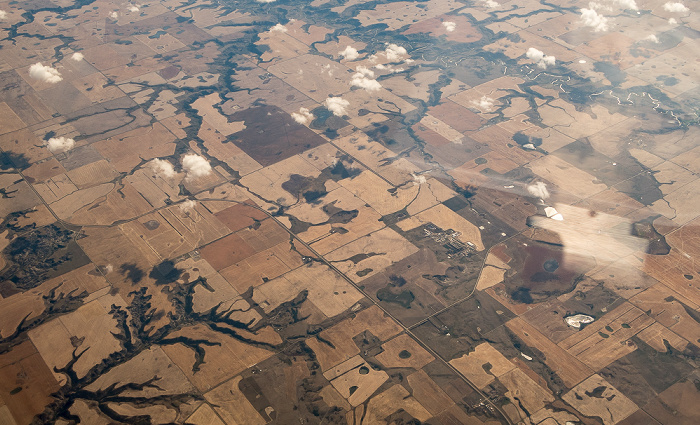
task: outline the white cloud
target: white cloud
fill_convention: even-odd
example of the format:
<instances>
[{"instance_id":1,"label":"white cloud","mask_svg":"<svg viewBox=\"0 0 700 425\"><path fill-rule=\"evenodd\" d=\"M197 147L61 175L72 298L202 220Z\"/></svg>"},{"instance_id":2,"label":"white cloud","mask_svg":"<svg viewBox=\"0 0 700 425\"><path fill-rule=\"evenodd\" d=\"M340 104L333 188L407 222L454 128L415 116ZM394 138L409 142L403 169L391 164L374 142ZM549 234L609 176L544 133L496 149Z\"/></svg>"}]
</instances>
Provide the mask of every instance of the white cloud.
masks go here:
<instances>
[{"instance_id":1,"label":"white cloud","mask_svg":"<svg viewBox=\"0 0 700 425\"><path fill-rule=\"evenodd\" d=\"M375 74L372 70L364 66L358 66L356 69L357 73L353 75L351 82L352 86L363 88L369 91L374 91L378 90L382 87L380 83L373 79Z\"/></svg>"},{"instance_id":2,"label":"white cloud","mask_svg":"<svg viewBox=\"0 0 700 425\"><path fill-rule=\"evenodd\" d=\"M139 11L140 9L137 5L131 4L127 7L127 8L129 12L130 12L134 13Z\"/></svg>"},{"instance_id":3,"label":"white cloud","mask_svg":"<svg viewBox=\"0 0 700 425\"><path fill-rule=\"evenodd\" d=\"M73 148L75 144L74 139L68 138L62 136L55 138L50 138L47 142L46 140L46 145L50 152L55 153L64 152L69 150Z\"/></svg>"},{"instance_id":4,"label":"white cloud","mask_svg":"<svg viewBox=\"0 0 700 425\"><path fill-rule=\"evenodd\" d=\"M3 10L0 10L0 20L2 20L6 19L7 15L7 12Z\"/></svg>"},{"instance_id":5,"label":"white cloud","mask_svg":"<svg viewBox=\"0 0 700 425\"><path fill-rule=\"evenodd\" d=\"M180 211L186 214L187 214L193 210L195 209L196 204L195 200L187 199L179 205L179 207Z\"/></svg>"},{"instance_id":6,"label":"white cloud","mask_svg":"<svg viewBox=\"0 0 700 425\"><path fill-rule=\"evenodd\" d=\"M354 47L348 45L344 50L339 52L339 55L343 56L346 60L352 60L350 61L357 59L359 56L357 49L353 48Z\"/></svg>"},{"instance_id":7,"label":"white cloud","mask_svg":"<svg viewBox=\"0 0 700 425\"><path fill-rule=\"evenodd\" d=\"M84 55L83 54L79 52L76 52L72 54L71 59L77 62L81 61L84 59Z\"/></svg>"},{"instance_id":8,"label":"white cloud","mask_svg":"<svg viewBox=\"0 0 700 425\"><path fill-rule=\"evenodd\" d=\"M593 28L595 32L607 31L608 27L608 18L598 13L595 9L591 8L584 8L580 9L581 15L580 19L583 25ZM595 6L594 2L588 5L593 7Z\"/></svg>"},{"instance_id":9,"label":"white cloud","mask_svg":"<svg viewBox=\"0 0 700 425\"><path fill-rule=\"evenodd\" d=\"M199 155L195 154L186 154L182 159L182 164L183 168L186 173L185 180L193 180L202 177L208 176L212 172L212 168L208 161L203 157Z\"/></svg>"},{"instance_id":10,"label":"white cloud","mask_svg":"<svg viewBox=\"0 0 700 425\"><path fill-rule=\"evenodd\" d=\"M635 0L615 0L618 5L624 9L634 10L638 10L638 7Z\"/></svg>"},{"instance_id":11,"label":"white cloud","mask_svg":"<svg viewBox=\"0 0 700 425\"><path fill-rule=\"evenodd\" d=\"M49 66L42 65L40 62L30 65L29 72L30 77L39 80L46 82L52 83L56 83L62 81L62 78L59 71Z\"/></svg>"},{"instance_id":12,"label":"white cloud","mask_svg":"<svg viewBox=\"0 0 700 425\"><path fill-rule=\"evenodd\" d=\"M169 161L156 158L150 162L150 167L152 172L164 178L170 178L175 177L176 173L173 166Z\"/></svg>"},{"instance_id":13,"label":"white cloud","mask_svg":"<svg viewBox=\"0 0 700 425\"><path fill-rule=\"evenodd\" d=\"M657 44L660 42L657 36L653 34L650 35L644 38L645 41L649 41Z\"/></svg>"},{"instance_id":14,"label":"white cloud","mask_svg":"<svg viewBox=\"0 0 700 425\"><path fill-rule=\"evenodd\" d=\"M666 11L674 13L685 13L689 11L689 10L685 5L680 2L666 2L663 7Z\"/></svg>"},{"instance_id":15,"label":"white cloud","mask_svg":"<svg viewBox=\"0 0 700 425\"><path fill-rule=\"evenodd\" d=\"M527 185L527 190L530 195L539 199L544 200L548 199L550 195L546 186L545 182L537 182L533 184L528 186Z\"/></svg>"},{"instance_id":16,"label":"white cloud","mask_svg":"<svg viewBox=\"0 0 700 425\"><path fill-rule=\"evenodd\" d=\"M384 53L387 59L391 62L397 62L402 60L403 56L407 54L407 50L403 47L392 43L388 43Z\"/></svg>"},{"instance_id":17,"label":"white cloud","mask_svg":"<svg viewBox=\"0 0 700 425\"><path fill-rule=\"evenodd\" d=\"M476 106L480 109L484 111L489 111L493 108L494 101L493 99L485 95L478 100L479 101L475 100L471 102L471 103Z\"/></svg>"},{"instance_id":18,"label":"white cloud","mask_svg":"<svg viewBox=\"0 0 700 425\"><path fill-rule=\"evenodd\" d=\"M109 16L110 18L116 20L118 19L119 15L116 11L114 11L109 14Z\"/></svg>"},{"instance_id":19,"label":"white cloud","mask_svg":"<svg viewBox=\"0 0 700 425\"><path fill-rule=\"evenodd\" d=\"M311 121L314 117L312 113L306 108L302 107L299 109L299 113L292 113L291 115L294 120L298 123L302 125L304 125Z\"/></svg>"},{"instance_id":20,"label":"white cloud","mask_svg":"<svg viewBox=\"0 0 700 425\"><path fill-rule=\"evenodd\" d=\"M669 24L671 25L675 25L677 24L677 20L674 18L670 18L668 21Z\"/></svg>"},{"instance_id":21,"label":"white cloud","mask_svg":"<svg viewBox=\"0 0 700 425\"><path fill-rule=\"evenodd\" d=\"M259 3L271 3L277 0L255 0Z\"/></svg>"},{"instance_id":22,"label":"white cloud","mask_svg":"<svg viewBox=\"0 0 700 425\"><path fill-rule=\"evenodd\" d=\"M538 67L545 69L549 66L555 65L556 60L554 56L548 56L544 54L545 53L531 46L526 53L527 57L537 63Z\"/></svg>"},{"instance_id":23,"label":"white cloud","mask_svg":"<svg viewBox=\"0 0 700 425\"><path fill-rule=\"evenodd\" d=\"M499 3L493 0L483 0L484 5L489 8L497 8L501 5Z\"/></svg>"},{"instance_id":24,"label":"white cloud","mask_svg":"<svg viewBox=\"0 0 700 425\"><path fill-rule=\"evenodd\" d=\"M325 100L324 104L328 110L332 112L335 116L343 116L347 114L346 108L351 104L346 100L339 97L330 97Z\"/></svg>"},{"instance_id":25,"label":"white cloud","mask_svg":"<svg viewBox=\"0 0 700 425\"><path fill-rule=\"evenodd\" d=\"M357 73L352 76L351 85L357 87L363 88L368 91L376 91L382 88L380 83L373 79L368 78L361 73Z\"/></svg>"},{"instance_id":26,"label":"white cloud","mask_svg":"<svg viewBox=\"0 0 700 425\"><path fill-rule=\"evenodd\" d=\"M442 24L446 31L449 32L453 32L456 28L456 23L451 21L443 21Z\"/></svg>"},{"instance_id":27,"label":"white cloud","mask_svg":"<svg viewBox=\"0 0 700 425\"><path fill-rule=\"evenodd\" d=\"M274 26L270 28L270 32L278 32L285 33L289 30L285 26L279 23Z\"/></svg>"},{"instance_id":28,"label":"white cloud","mask_svg":"<svg viewBox=\"0 0 700 425\"><path fill-rule=\"evenodd\" d=\"M364 66L361 65L356 68L356 71L362 75L370 78L374 78L375 75L373 71L370 69Z\"/></svg>"}]
</instances>

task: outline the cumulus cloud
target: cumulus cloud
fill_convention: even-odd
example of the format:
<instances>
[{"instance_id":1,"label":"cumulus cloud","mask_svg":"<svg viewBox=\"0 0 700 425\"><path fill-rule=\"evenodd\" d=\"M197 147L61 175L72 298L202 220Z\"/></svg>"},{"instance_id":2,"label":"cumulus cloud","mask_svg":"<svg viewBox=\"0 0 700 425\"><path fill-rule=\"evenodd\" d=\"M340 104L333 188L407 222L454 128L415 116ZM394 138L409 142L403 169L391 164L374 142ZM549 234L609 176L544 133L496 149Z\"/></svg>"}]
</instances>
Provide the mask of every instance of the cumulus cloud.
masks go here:
<instances>
[{"instance_id":1,"label":"cumulus cloud","mask_svg":"<svg viewBox=\"0 0 700 425\"><path fill-rule=\"evenodd\" d=\"M270 32L278 32L285 33L289 30L285 26L279 23L274 26L270 28Z\"/></svg>"},{"instance_id":2,"label":"cumulus cloud","mask_svg":"<svg viewBox=\"0 0 700 425\"><path fill-rule=\"evenodd\" d=\"M109 16L110 18L116 20L118 19L119 15L116 11L114 11L109 14Z\"/></svg>"},{"instance_id":3,"label":"cumulus cloud","mask_svg":"<svg viewBox=\"0 0 700 425\"><path fill-rule=\"evenodd\" d=\"M7 15L7 12L3 10L0 10L0 20L2 20L6 19Z\"/></svg>"},{"instance_id":4,"label":"cumulus cloud","mask_svg":"<svg viewBox=\"0 0 700 425\"><path fill-rule=\"evenodd\" d=\"M380 83L373 79L368 78L361 73L357 73L352 76L351 85L354 87L359 87L364 89L368 91L376 91L382 88Z\"/></svg>"},{"instance_id":5,"label":"cumulus cloud","mask_svg":"<svg viewBox=\"0 0 700 425\"><path fill-rule=\"evenodd\" d=\"M48 66L43 65L39 62L30 66L29 71L30 77L39 80L50 83L56 83L62 81L62 78L58 70Z\"/></svg>"},{"instance_id":6,"label":"cumulus cloud","mask_svg":"<svg viewBox=\"0 0 700 425\"><path fill-rule=\"evenodd\" d=\"M357 49L353 48L354 47L348 45L344 50L339 52L339 55L343 56L346 59L351 61L357 59L359 56Z\"/></svg>"},{"instance_id":7,"label":"cumulus cloud","mask_svg":"<svg viewBox=\"0 0 700 425\"><path fill-rule=\"evenodd\" d=\"M442 24L446 31L449 32L453 32L456 28L456 23L451 21L443 21Z\"/></svg>"},{"instance_id":8,"label":"cumulus cloud","mask_svg":"<svg viewBox=\"0 0 700 425\"><path fill-rule=\"evenodd\" d=\"M176 173L173 166L169 161L156 158L150 162L150 167L152 172L164 178L170 178L175 177Z\"/></svg>"},{"instance_id":9,"label":"cumulus cloud","mask_svg":"<svg viewBox=\"0 0 700 425\"><path fill-rule=\"evenodd\" d=\"M657 44L660 42L657 36L653 34L650 35L644 38L645 41L649 41Z\"/></svg>"},{"instance_id":10,"label":"cumulus cloud","mask_svg":"<svg viewBox=\"0 0 700 425\"><path fill-rule=\"evenodd\" d=\"M616 2L621 8L625 9L634 10L638 10L638 7L635 0L616 0Z\"/></svg>"},{"instance_id":11,"label":"cumulus cloud","mask_svg":"<svg viewBox=\"0 0 700 425\"><path fill-rule=\"evenodd\" d=\"M46 145L50 152L54 153L58 153L67 151L73 148L75 144L74 139L68 138L62 136L60 137L52 137L46 141Z\"/></svg>"},{"instance_id":12,"label":"cumulus cloud","mask_svg":"<svg viewBox=\"0 0 700 425\"><path fill-rule=\"evenodd\" d=\"M195 154L186 154L182 159L182 163L183 169L186 173L185 180L194 180L203 177L207 176L212 173L212 168L208 161L203 157L199 155Z\"/></svg>"},{"instance_id":13,"label":"cumulus cloud","mask_svg":"<svg viewBox=\"0 0 700 425\"><path fill-rule=\"evenodd\" d=\"M325 100L324 104L328 110L332 112L335 116L339 116L341 117L347 114L346 108L351 104L346 100L339 97L330 97Z\"/></svg>"},{"instance_id":14,"label":"cumulus cloud","mask_svg":"<svg viewBox=\"0 0 700 425\"><path fill-rule=\"evenodd\" d=\"M314 117L312 113L306 108L302 107L299 109L299 113L292 113L291 115L294 120L298 123L302 125L304 125L311 121Z\"/></svg>"},{"instance_id":15,"label":"cumulus cloud","mask_svg":"<svg viewBox=\"0 0 700 425\"><path fill-rule=\"evenodd\" d=\"M549 66L554 66L556 61L554 56L548 56L544 54L544 52L533 47L531 47L527 50L526 55L527 57L537 63L538 67L545 69Z\"/></svg>"},{"instance_id":16,"label":"cumulus cloud","mask_svg":"<svg viewBox=\"0 0 700 425\"><path fill-rule=\"evenodd\" d=\"M71 59L77 62L81 61L84 59L84 55L83 54L79 52L76 52L72 54Z\"/></svg>"},{"instance_id":17,"label":"cumulus cloud","mask_svg":"<svg viewBox=\"0 0 700 425\"><path fill-rule=\"evenodd\" d=\"M674 18L670 18L668 21L669 24L671 25L675 25L677 24L677 20Z\"/></svg>"},{"instance_id":18,"label":"cumulus cloud","mask_svg":"<svg viewBox=\"0 0 700 425\"><path fill-rule=\"evenodd\" d=\"M666 2L663 7L666 11L674 13L685 13L689 11L689 10L685 5L680 2Z\"/></svg>"},{"instance_id":19,"label":"cumulus cloud","mask_svg":"<svg viewBox=\"0 0 700 425\"><path fill-rule=\"evenodd\" d=\"M140 10L139 6L138 6L134 4L129 4L127 8L128 11L134 13L139 11Z\"/></svg>"},{"instance_id":20,"label":"cumulus cloud","mask_svg":"<svg viewBox=\"0 0 700 425\"><path fill-rule=\"evenodd\" d=\"M595 32L607 31L608 27L608 18L600 14L593 8L596 4L592 3L588 5L592 8L584 8L580 9L581 15L580 19L584 26L587 26L593 28Z\"/></svg>"},{"instance_id":21,"label":"cumulus cloud","mask_svg":"<svg viewBox=\"0 0 700 425\"><path fill-rule=\"evenodd\" d=\"M179 208L181 212L187 214L194 210L196 204L195 200L187 199L179 205Z\"/></svg>"},{"instance_id":22,"label":"cumulus cloud","mask_svg":"<svg viewBox=\"0 0 700 425\"><path fill-rule=\"evenodd\" d=\"M276 0L256 0L256 2L261 3L271 3L275 1Z\"/></svg>"},{"instance_id":23,"label":"cumulus cloud","mask_svg":"<svg viewBox=\"0 0 700 425\"><path fill-rule=\"evenodd\" d=\"M544 200L548 199L550 195L547 188L546 184L543 182L537 182L528 186L527 185L527 190L530 195L539 199Z\"/></svg>"},{"instance_id":24,"label":"cumulus cloud","mask_svg":"<svg viewBox=\"0 0 700 425\"><path fill-rule=\"evenodd\" d=\"M497 8L501 5L499 3L493 0L483 0L484 5L489 8Z\"/></svg>"},{"instance_id":25,"label":"cumulus cloud","mask_svg":"<svg viewBox=\"0 0 700 425\"><path fill-rule=\"evenodd\" d=\"M494 101L493 99L485 95L478 100L476 100L472 101L472 104L476 106L480 109L485 111L489 111L493 108Z\"/></svg>"},{"instance_id":26,"label":"cumulus cloud","mask_svg":"<svg viewBox=\"0 0 700 425\"><path fill-rule=\"evenodd\" d=\"M402 60L403 56L407 55L407 50L403 47L393 43L388 43L384 53L387 59L391 62L397 62Z\"/></svg>"}]
</instances>

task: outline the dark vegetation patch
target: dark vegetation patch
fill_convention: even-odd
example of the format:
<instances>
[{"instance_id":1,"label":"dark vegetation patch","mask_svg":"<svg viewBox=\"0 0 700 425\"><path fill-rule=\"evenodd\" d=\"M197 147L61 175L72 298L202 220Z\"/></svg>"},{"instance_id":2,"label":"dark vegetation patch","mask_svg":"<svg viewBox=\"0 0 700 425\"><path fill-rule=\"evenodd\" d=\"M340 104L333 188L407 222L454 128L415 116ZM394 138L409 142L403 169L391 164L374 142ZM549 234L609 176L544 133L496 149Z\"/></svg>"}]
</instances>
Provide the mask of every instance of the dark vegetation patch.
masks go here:
<instances>
[{"instance_id":1,"label":"dark vegetation patch","mask_svg":"<svg viewBox=\"0 0 700 425\"><path fill-rule=\"evenodd\" d=\"M308 128L295 122L288 113L275 106L266 105L254 107L236 112L230 116L230 121L244 121L247 128L233 135L235 144L263 166L268 166L302 152L325 143L323 138Z\"/></svg>"},{"instance_id":2,"label":"dark vegetation patch","mask_svg":"<svg viewBox=\"0 0 700 425\"><path fill-rule=\"evenodd\" d=\"M652 222L660 216L652 216L636 222L632 224L632 235L643 238L648 240L648 243L646 251L647 254L656 255L665 255L669 253L671 248L666 241L664 236L657 231Z\"/></svg>"},{"instance_id":3,"label":"dark vegetation patch","mask_svg":"<svg viewBox=\"0 0 700 425\"><path fill-rule=\"evenodd\" d=\"M88 258L74 240L74 231L52 224L47 226L40 227L15 238L3 251L7 264L0 274L0 294L8 296L17 290L24 291L37 287L46 280L90 263Z\"/></svg>"}]
</instances>

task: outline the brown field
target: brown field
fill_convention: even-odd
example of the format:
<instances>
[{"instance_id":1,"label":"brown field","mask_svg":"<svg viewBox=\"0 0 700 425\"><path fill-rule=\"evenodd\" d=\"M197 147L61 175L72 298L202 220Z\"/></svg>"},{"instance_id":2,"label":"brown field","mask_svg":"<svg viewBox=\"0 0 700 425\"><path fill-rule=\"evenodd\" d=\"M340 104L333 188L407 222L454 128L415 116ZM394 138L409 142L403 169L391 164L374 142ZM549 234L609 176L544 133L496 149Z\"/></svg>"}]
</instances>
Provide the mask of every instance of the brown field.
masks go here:
<instances>
[{"instance_id":1,"label":"brown field","mask_svg":"<svg viewBox=\"0 0 700 425\"><path fill-rule=\"evenodd\" d=\"M419 213L455 196L455 192L434 178L427 179L424 183L409 184L398 188L393 187L372 171L366 170L354 178L341 180L340 184L369 205L382 216L391 214L404 209L410 215Z\"/></svg>"},{"instance_id":2,"label":"brown field","mask_svg":"<svg viewBox=\"0 0 700 425\"><path fill-rule=\"evenodd\" d=\"M324 374L330 381L334 388L347 400L350 405L354 407L365 402L389 377L386 372L372 368L359 356L355 356ZM355 387L355 391L351 393L350 388Z\"/></svg>"},{"instance_id":3,"label":"brown field","mask_svg":"<svg viewBox=\"0 0 700 425\"><path fill-rule=\"evenodd\" d=\"M411 388L411 395L434 416L436 416L450 407L454 405L453 401L430 377L425 371L421 370L407 376L407 381Z\"/></svg>"},{"instance_id":4,"label":"brown field","mask_svg":"<svg viewBox=\"0 0 700 425\"><path fill-rule=\"evenodd\" d=\"M239 375L204 395L206 399L214 408L221 418L229 424L238 424L265 425L266 421L263 418L249 402L239 388L239 383L242 379Z\"/></svg>"},{"instance_id":5,"label":"brown field","mask_svg":"<svg viewBox=\"0 0 700 425\"><path fill-rule=\"evenodd\" d=\"M451 142L457 144L457 145L462 144L465 138L460 132L454 129L446 123L431 115L427 114L421 119L420 124L429 129L440 135Z\"/></svg>"},{"instance_id":6,"label":"brown field","mask_svg":"<svg viewBox=\"0 0 700 425\"><path fill-rule=\"evenodd\" d=\"M307 343L316 353L322 371L325 371L360 352L352 339L356 335L364 331L369 330L382 341L386 340L399 333L401 329L394 321L385 316L379 308L373 306L359 312L352 318L346 319L335 326L322 332L321 337L332 342L335 349L315 339L308 339Z\"/></svg>"},{"instance_id":7,"label":"brown field","mask_svg":"<svg viewBox=\"0 0 700 425\"><path fill-rule=\"evenodd\" d=\"M402 409L419 421L427 421L432 415L413 397L409 393L402 385L395 385L387 390L372 398L367 404L366 417L367 423L374 423L379 424L384 421L384 418L400 409Z\"/></svg>"},{"instance_id":8,"label":"brown field","mask_svg":"<svg viewBox=\"0 0 700 425\"><path fill-rule=\"evenodd\" d=\"M448 99L444 99L442 102L435 106L429 108L430 114L444 122L456 130L463 133L478 130L481 126L483 122L479 115L472 112L468 109L455 103Z\"/></svg>"},{"instance_id":9,"label":"brown field","mask_svg":"<svg viewBox=\"0 0 700 425\"><path fill-rule=\"evenodd\" d=\"M70 195L72 200L65 198L53 205L60 217L69 219L74 224L95 224L110 225L118 221L131 219L145 214L152 210L152 206L141 196L131 184L124 183L118 188L110 182L105 184L84 189Z\"/></svg>"},{"instance_id":10,"label":"brown field","mask_svg":"<svg viewBox=\"0 0 700 425\"><path fill-rule=\"evenodd\" d=\"M64 167L54 158L50 158L45 160L35 163L30 167L23 171L24 176L28 183L32 184L45 181L46 180L57 176L65 172Z\"/></svg>"},{"instance_id":11,"label":"brown field","mask_svg":"<svg viewBox=\"0 0 700 425\"><path fill-rule=\"evenodd\" d=\"M120 267L128 265L141 271L145 277L155 264L160 262L158 257L151 251L145 250L134 244L117 228L94 228L83 230L86 236L77 242L95 264L105 266L109 264L113 264L113 271L105 275L114 286L124 288L129 292L134 282L129 279L126 274L120 274Z\"/></svg>"},{"instance_id":12,"label":"brown field","mask_svg":"<svg viewBox=\"0 0 700 425\"><path fill-rule=\"evenodd\" d=\"M51 368L62 367L69 362L74 348L71 343L71 337L84 338L82 346L91 348L76 362L74 370L81 378L96 364L109 354L120 349L120 343L114 338L105 338L104 335L117 331L115 320L109 313L111 305L125 305L124 300L119 296L113 296L106 294L84 305L75 311L59 318L29 332L29 336L46 363ZM52 372L59 382L64 383L66 378L61 374Z\"/></svg>"},{"instance_id":13,"label":"brown field","mask_svg":"<svg viewBox=\"0 0 700 425\"><path fill-rule=\"evenodd\" d=\"M376 142L372 141L363 133L354 133L351 135L335 140L334 144L358 160L363 164L376 172L391 183L398 186L406 182L413 180L413 174L420 169L411 162L400 160L395 162L395 167L384 167L384 161L395 156L393 152Z\"/></svg>"},{"instance_id":14,"label":"brown field","mask_svg":"<svg viewBox=\"0 0 700 425\"><path fill-rule=\"evenodd\" d=\"M399 223L399 226L404 230L409 230L420 226L429 222L439 227L444 230L451 229L460 233L459 240L465 243L472 243L477 251L482 251L484 248L479 228L448 208L443 204L439 204L435 206Z\"/></svg>"},{"instance_id":15,"label":"brown field","mask_svg":"<svg viewBox=\"0 0 700 425\"><path fill-rule=\"evenodd\" d=\"M218 93L213 93L209 95L198 99L192 103L192 107L197 110L198 114L209 124L213 125L216 130L224 136L229 136L234 133L238 132L245 129L245 125L239 121L229 121L227 117L223 116L214 106L222 103L222 99Z\"/></svg>"},{"instance_id":16,"label":"brown field","mask_svg":"<svg viewBox=\"0 0 700 425\"><path fill-rule=\"evenodd\" d=\"M327 254L326 259L332 263L343 273L350 275L356 283L384 269L419 250L416 247L393 230L388 227L358 239ZM357 259L355 255L359 252L370 256L363 258Z\"/></svg>"},{"instance_id":17,"label":"brown field","mask_svg":"<svg viewBox=\"0 0 700 425\"><path fill-rule=\"evenodd\" d=\"M67 177L80 189L98 184L110 182L116 179L119 175L109 163L105 160L100 160L71 170L66 173Z\"/></svg>"},{"instance_id":18,"label":"brown field","mask_svg":"<svg viewBox=\"0 0 700 425\"><path fill-rule=\"evenodd\" d=\"M399 368L410 367L415 369L419 369L436 359L424 349L412 338L406 334L402 334L381 345L384 351L376 356L377 360L386 368Z\"/></svg>"},{"instance_id":19,"label":"brown field","mask_svg":"<svg viewBox=\"0 0 700 425\"><path fill-rule=\"evenodd\" d=\"M194 425L226 425L219 417L215 412L212 407L208 404L203 404L187 419L187 423L190 423Z\"/></svg>"},{"instance_id":20,"label":"brown field","mask_svg":"<svg viewBox=\"0 0 700 425\"><path fill-rule=\"evenodd\" d=\"M669 423L681 425L689 425L697 423L700 418L700 398L696 389L693 383L697 378L697 373L692 375L693 380L689 379L679 382L667 389L645 406L644 409L657 420L661 423Z\"/></svg>"},{"instance_id":21,"label":"brown field","mask_svg":"<svg viewBox=\"0 0 700 425\"><path fill-rule=\"evenodd\" d=\"M577 333L577 330L566 325L564 318L567 314L567 309L558 299L550 299L525 312L521 317L540 332L547 338L557 344L568 337Z\"/></svg>"},{"instance_id":22,"label":"brown field","mask_svg":"<svg viewBox=\"0 0 700 425\"><path fill-rule=\"evenodd\" d=\"M261 285L267 281L275 278L303 264L301 257L297 252L291 250L289 242L283 242L270 248L254 254L241 261L224 268L220 270L221 275L239 292L244 292L251 286L256 287Z\"/></svg>"},{"instance_id":23,"label":"brown field","mask_svg":"<svg viewBox=\"0 0 700 425\"><path fill-rule=\"evenodd\" d=\"M42 141L33 133L27 129L23 129L13 132L11 132L0 135L0 150L13 152L18 155L23 155L24 159L29 162L35 162L50 157L51 153L47 149L43 147Z\"/></svg>"},{"instance_id":24,"label":"brown field","mask_svg":"<svg viewBox=\"0 0 700 425\"><path fill-rule=\"evenodd\" d=\"M192 350L180 344L164 346L163 349L167 355L184 373L192 384L201 391L205 392L233 376L273 355L271 351L249 345L227 336L217 333L202 325L197 325L172 333L173 337L184 336L196 339L203 339L220 342L221 346L206 346L205 362L195 374L192 370L192 366L195 360L194 354ZM244 337L275 344L281 342L280 338L270 327L261 330L255 335L241 331L236 331Z\"/></svg>"},{"instance_id":25,"label":"brown field","mask_svg":"<svg viewBox=\"0 0 700 425\"><path fill-rule=\"evenodd\" d=\"M10 419L6 424L21 423L30 423L34 416L44 410L44 406L51 401L50 394L58 390L59 386L39 353L35 353L16 362L0 368L0 400L15 420ZM0 419L4 419L2 413L0 413ZM15 390L21 388L19 392Z\"/></svg>"},{"instance_id":26,"label":"brown field","mask_svg":"<svg viewBox=\"0 0 700 425\"><path fill-rule=\"evenodd\" d=\"M262 199L269 200L285 206L292 206L298 202L296 195L289 192L281 187L285 182L289 181L294 174L310 178L315 178L319 176L320 171L304 159L302 155L293 155L288 158L283 159L273 165L259 169L246 175L241 179L241 183L253 193L259 195L252 199L260 205Z\"/></svg>"},{"instance_id":27,"label":"brown field","mask_svg":"<svg viewBox=\"0 0 700 425\"><path fill-rule=\"evenodd\" d=\"M231 234L227 236L201 248L200 251L202 257L218 271L234 264L256 253L256 250L242 239L238 234Z\"/></svg>"},{"instance_id":28,"label":"brown field","mask_svg":"<svg viewBox=\"0 0 700 425\"><path fill-rule=\"evenodd\" d=\"M527 409L527 412L536 412L545 407L545 405L555 400L554 396L547 388L540 385L519 368L515 368L504 374L498 378L499 382L503 384L509 391L505 393L511 400L515 406L521 407L519 410Z\"/></svg>"},{"instance_id":29,"label":"brown field","mask_svg":"<svg viewBox=\"0 0 700 425\"><path fill-rule=\"evenodd\" d=\"M308 299L327 317L333 317L354 306L356 302L362 299L362 295L348 283L325 265L313 263L295 269L277 278L264 283L258 287L254 293L254 300L262 304L263 308L269 312L283 302L291 300L304 290L308 291Z\"/></svg>"},{"instance_id":30,"label":"brown field","mask_svg":"<svg viewBox=\"0 0 700 425\"><path fill-rule=\"evenodd\" d=\"M129 172L143 160L172 155L175 149L174 136L162 125L157 123L150 127L142 127L93 144L93 145L105 159L109 160L113 167L120 172Z\"/></svg>"},{"instance_id":31,"label":"brown field","mask_svg":"<svg viewBox=\"0 0 700 425\"><path fill-rule=\"evenodd\" d=\"M629 339L653 323L655 321L631 304L625 303L587 326L582 330L562 341L558 345L596 371L606 366L621 357L635 350L636 346ZM613 331L605 328L610 327Z\"/></svg>"},{"instance_id":32,"label":"brown field","mask_svg":"<svg viewBox=\"0 0 700 425\"><path fill-rule=\"evenodd\" d=\"M591 370L543 335L536 329L519 317L516 317L505 325L527 344L545 355L544 362L563 380L567 387L571 388L591 374Z\"/></svg>"},{"instance_id":33,"label":"brown field","mask_svg":"<svg viewBox=\"0 0 700 425\"><path fill-rule=\"evenodd\" d=\"M310 244L313 249L322 254L326 254L370 233L380 229L384 226L379 220L382 216L367 205L361 200L344 188L340 188L331 192L323 198L323 202L345 211L358 210L357 216L349 222L341 225L349 232L345 233L331 231L334 225L324 224L311 227L306 231L298 234L300 238ZM322 211L323 205L302 204L298 207L290 208L290 213L302 221L314 223L323 223L329 219L328 215Z\"/></svg>"},{"instance_id":34,"label":"brown field","mask_svg":"<svg viewBox=\"0 0 700 425\"><path fill-rule=\"evenodd\" d=\"M205 208L201 204L197 204L191 211L185 212L181 211L179 206L173 206L145 216L121 226L123 233L132 240L135 245L143 244L163 259L174 258L193 250L202 245L221 238L229 233L228 229L220 222Z\"/></svg>"},{"instance_id":35,"label":"brown field","mask_svg":"<svg viewBox=\"0 0 700 425\"><path fill-rule=\"evenodd\" d=\"M420 123L416 123L412 128L413 130L419 138L427 143L432 146L438 147L446 145L452 143L452 142L436 132L425 126Z\"/></svg>"},{"instance_id":36,"label":"brown field","mask_svg":"<svg viewBox=\"0 0 700 425\"><path fill-rule=\"evenodd\" d=\"M563 399L568 403L586 416L596 416L602 419L604 425L612 425L617 423L637 410L637 406L630 400L597 374L595 374L564 395ZM593 391L598 388L602 388L602 394L597 394Z\"/></svg>"},{"instance_id":37,"label":"brown field","mask_svg":"<svg viewBox=\"0 0 700 425\"><path fill-rule=\"evenodd\" d=\"M271 66L267 70L316 102L323 102L330 94L339 95L346 92L350 89L349 80L351 76L350 69L326 58L312 55L302 55ZM308 74L313 74L315 78L308 78ZM327 70L333 70L331 74ZM303 73L299 74L300 69Z\"/></svg>"},{"instance_id":38,"label":"brown field","mask_svg":"<svg viewBox=\"0 0 700 425\"><path fill-rule=\"evenodd\" d=\"M515 366L499 352L488 343L483 343L475 347L474 351L449 361L456 369L478 388L482 388L513 369ZM488 370L483 366L490 363L491 367Z\"/></svg>"},{"instance_id":39,"label":"brown field","mask_svg":"<svg viewBox=\"0 0 700 425\"><path fill-rule=\"evenodd\" d=\"M674 333L684 338L689 341L696 341L700 340L700 325L688 312L685 307L686 306L691 310L698 309L692 302L681 295L671 290L663 284L658 284L635 296L630 299L631 303L646 312L659 323L669 329ZM672 337L669 341L673 341Z\"/></svg>"}]
</instances>

